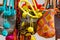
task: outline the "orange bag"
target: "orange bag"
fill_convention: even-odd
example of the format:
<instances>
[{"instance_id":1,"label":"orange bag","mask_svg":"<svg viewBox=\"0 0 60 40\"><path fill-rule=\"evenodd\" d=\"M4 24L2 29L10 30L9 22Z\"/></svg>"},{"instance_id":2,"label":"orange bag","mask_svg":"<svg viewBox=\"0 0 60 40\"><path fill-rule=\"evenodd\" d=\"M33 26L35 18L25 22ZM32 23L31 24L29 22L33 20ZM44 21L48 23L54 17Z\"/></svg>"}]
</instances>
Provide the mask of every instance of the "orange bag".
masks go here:
<instances>
[{"instance_id":1,"label":"orange bag","mask_svg":"<svg viewBox=\"0 0 60 40\"><path fill-rule=\"evenodd\" d=\"M45 12L42 17L42 19L41 17L38 21L38 25L37 32L40 36L47 38L50 38L54 36L55 35L55 31L54 20L54 16L55 12L52 10L49 10L45 11Z\"/></svg>"}]
</instances>

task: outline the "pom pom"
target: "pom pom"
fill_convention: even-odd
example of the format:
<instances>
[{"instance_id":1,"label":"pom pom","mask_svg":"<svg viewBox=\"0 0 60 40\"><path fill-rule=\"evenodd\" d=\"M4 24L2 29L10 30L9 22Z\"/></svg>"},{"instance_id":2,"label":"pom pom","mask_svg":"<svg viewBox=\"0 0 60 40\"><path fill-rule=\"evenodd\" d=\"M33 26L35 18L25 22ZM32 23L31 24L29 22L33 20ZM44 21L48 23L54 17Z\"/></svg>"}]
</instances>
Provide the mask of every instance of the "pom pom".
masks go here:
<instances>
[{"instance_id":1,"label":"pom pom","mask_svg":"<svg viewBox=\"0 0 60 40\"><path fill-rule=\"evenodd\" d=\"M4 29L2 32L3 37L4 36L7 36L8 34L7 30Z\"/></svg>"},{"instance_id":2,"label":"pom pom","mask_svg":"<svg viewBox=\"0 0 60 40\"><path fill-rule=\"evenodd\" d=\"M8 34L10 35L6 36L6 40L14 40L14 38L13 34Z\"/></svg>"},{"instance_id":3,"label":"pom pom","mask_svg":"<svg viewBox=\"0 0 60 40\"><path fill-rule=\"evenodd\" d=\"M10 28L10 23L6 21L6 22L3 23L3 27L6 28Z\"/></svg>"},{"instance_id":4,"label":"pom pom","mask_svg":"<svg viewBox=\"0 0 60 40\"><path fill-rule=\"evenodd\" d=\"M11 16L11 12L9 11L4 11L3 14L4 12L4 16Z\"/></svg>"},{"instance_id":5,"label":"pom pom","mask_svg":"<svg viewBox=\"0 0 60 40\"><path fill-rule=\"evenodd\" d=\"M11 10L11 16L12 16L16 15L16 10Z\"/></svg>"},{"instance_id":6,"label":"pom pom","mask_svg":"<svg viewBox=\"0 0 60 40\"><path fill-rule=\"evenodd\" d=\"M34 32L34 31L33 27L28 27L27 31L28 29L28 32Z\"/></svg>"},{"instance_id":7,"label":"pom pom","mask_svg":"<svg viewBox=\"0 0 60 40\"><path fill-rule=\"evenodd\" d=\"M36 40L35 36L32 35L31 38L31 40Z\"/></svg>"}]
</instances>

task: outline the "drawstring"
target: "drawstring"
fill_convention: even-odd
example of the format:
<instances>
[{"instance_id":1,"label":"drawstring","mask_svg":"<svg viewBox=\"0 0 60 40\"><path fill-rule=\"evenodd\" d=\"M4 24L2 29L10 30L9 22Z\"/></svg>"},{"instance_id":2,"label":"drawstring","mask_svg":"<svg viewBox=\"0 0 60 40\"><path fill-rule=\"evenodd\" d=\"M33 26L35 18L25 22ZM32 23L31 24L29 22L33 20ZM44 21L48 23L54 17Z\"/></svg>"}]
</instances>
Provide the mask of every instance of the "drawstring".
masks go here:
<instances>
[{"instance_id":1,"label":"drawstring","mask_svg":"<svg viewBox=\"0 0 60 40\"><path fill-rule=\"evenodd\" d=\"M33 27L33 21L31 17L30 20L30 27Z\"/></svg>"}]
</instances>

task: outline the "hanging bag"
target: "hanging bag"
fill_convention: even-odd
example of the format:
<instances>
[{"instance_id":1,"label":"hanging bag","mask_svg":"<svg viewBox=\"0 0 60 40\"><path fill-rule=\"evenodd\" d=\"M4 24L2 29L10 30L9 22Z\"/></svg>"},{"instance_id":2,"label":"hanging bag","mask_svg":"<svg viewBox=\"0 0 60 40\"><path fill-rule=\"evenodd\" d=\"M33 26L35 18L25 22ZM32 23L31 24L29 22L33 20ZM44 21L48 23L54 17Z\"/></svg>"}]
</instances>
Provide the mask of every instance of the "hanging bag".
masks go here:
<instances>
[{"instance_id":1,"label":"hanging bag","mask_svg":"<svg viewBox=\"0 0 60 40\"><path fill-rule=\"evenodd\" d=\"M49 38L54 37L55 33L55 30L54 19L55 12L54 9L47 9L49 10L46 9L41 12L44 12L42 17L37 21L38 26L37 31L38 35L44 37L45 38Z\"/></svg>"}]
</instances>

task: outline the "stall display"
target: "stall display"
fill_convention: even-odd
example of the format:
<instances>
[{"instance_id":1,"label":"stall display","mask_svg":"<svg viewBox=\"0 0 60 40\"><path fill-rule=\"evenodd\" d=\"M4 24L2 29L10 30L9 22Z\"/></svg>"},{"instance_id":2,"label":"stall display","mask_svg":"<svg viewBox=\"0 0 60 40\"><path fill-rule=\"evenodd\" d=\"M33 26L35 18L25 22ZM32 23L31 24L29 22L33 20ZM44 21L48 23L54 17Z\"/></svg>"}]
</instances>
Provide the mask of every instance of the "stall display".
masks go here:
<instances>
[{"instance_id":1,"label":"stall display","mask_svg":"<svg viewBox=\"0 0 60 40\"><path fill-rule=\"evenodd\" d=\"M15 0L16 3L14 4L17 5L15 7L16 10L17 10L17 13L16 16L17 16L17 19L16 19L17 22L16 22L16 29L19 31L17 33L19 34L15 36L17 38L17 40L32 40L33 39L33 40L36 40L36 38L34 36L32 36L33 34L38 33L39 34L39 36L45 37L44 38L51 38L55 36L54 16L56 12L55 12L55 9L49 9L48 10L43 5L40 5L36 2L36 0L32 0L32 1L34 5L31 5L28 0ZM24 4L21 3L26 2ZM36 20L34 21L34 20ZM48 4L49 4L49 3ZM21 5L22 4L22 5ZM54 4L55 5L55 4ZM48 34L48 35L47 35ZM16 36L17 36L17 37ZM15 39L16 40L16 39Z\"/></svg>"},{"instance_id":2,"label":"stall display","mask_svg":"<svg viewBox=\"0 0 60 40\"><path fill-rule=\"evenodd\" d=\"M20 0L19 4L18 4L18 6L20 8L20 10L22 10L23 12L21 13L22 14L22 18L21 19L23 22L21 23L21 27L20 27L21 28L20 31L22 32L20 34L23 34L25 37L24 37L27 40L26 38L26 35L30 35L28 37L34 34L32 34L35 31L35 33L37 32L39 35L47 38L53 37L55 35L55 27L54 27L54 17L53 17L55 13L54 12L53 10L52 11L51 10L48 11L49 10L45 11L46 9L43 10L38 10L38 9L35 3L35 1L34 0L32 0L33 3L34 5L32 5L28 2L28 0ZM35 29L35 25L33 29L33 26L32 25L35 24L36 25L36 28L38 28L38 27L41 28L41 30L37 29L37 31L35 31L36 29ZM22 7L20 6L22 2L25 2L25 5L24 5ZM38 21L39 19L43 22L40 23L40 21ZM43 11L45 11L45 13L42 14ZM30 23L30 27L28 27L29 24ZM35 20L36 19L35 23L33 20ZM42 17L44 18L41 20ZM44 30L44 33L43 33L43 30ZM36 22L37 24L35 24ZM45 25L45 27L43 27ZM36 8L34 9L34 8ZM45 17L47 17L45 18ZM26 20L26 19L28 19ZM44 20L44 19L46 19ZM51 21L51 20L53 20ZM24 22L24 21L26 21ZM29 21L31 21L29 22ZM44 22L45 21L45 23ZM48 25L50 25L48 26ZM45 28L47 28L45 29ZM40 31L38 32L38 31ZM26 33L26 32L28 32ZM51 32L49 33L49 32ZM30 34L30 33L32 33ZM42 7L43 7L43 6ZM41 9L41 8L40 9ZM43 20L44 20L44 21ZM46 21L45 21L46 20ZM26 23L27 22L27 23ZM31 22L31 23L30 22ZM46 23L47 23L47 24ZM51 24L52 23L52 24ZM46 25L45 24L46 24ZM27 25L27 26L26 25ZM42 25L42 26L41 26ZM34 29L35 29L35 30ZM34 30L34 31L33 30ZM46 32L45 31L46 31ZM48 35L47 35L48 34Z\"/></svg>"},{"instance_id":3,"label":"stall display","mask_svg":"<svg viewBox=\"0 0 60 40\"><path fill-rule=\"evenodd\" d=\"M29 1L29 0L9 0L9 5L7 5L7 0L3 0L3 5L1 6L0 4L0 16L1 14L0 19L1 17L3 21L1 25L0 23L0 35L6 36L6 40L36 40L36 37L33 35L36 33L40 36L44 38L51 38L55 36L56 36L55 20L54 17L56 14L60 19L60 0L45 0L45 3L43 5L39 4L38 4L37 0L31 0L32 1L32 5Z\"/></svg>"}]
</instances>

